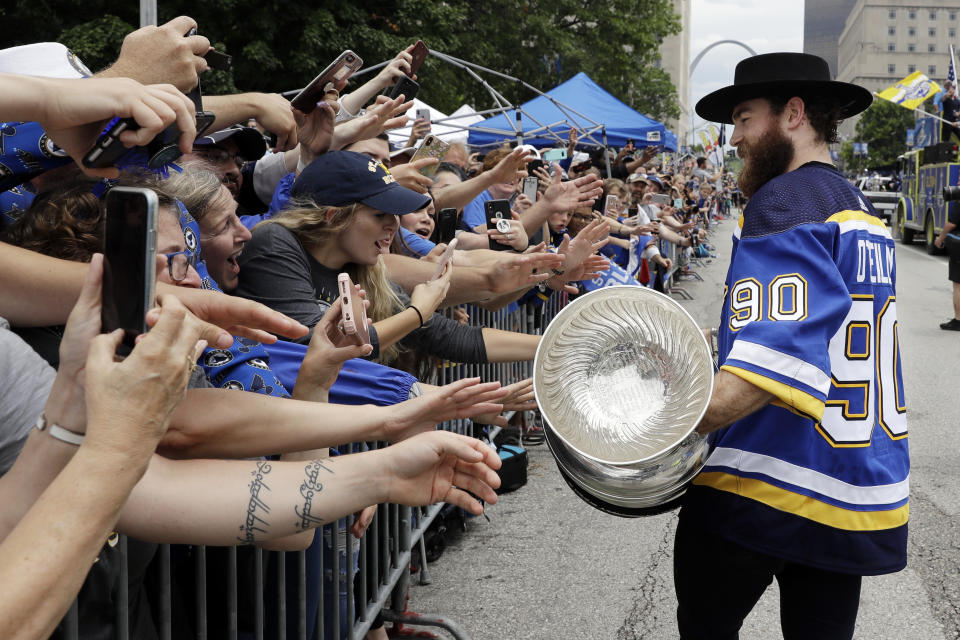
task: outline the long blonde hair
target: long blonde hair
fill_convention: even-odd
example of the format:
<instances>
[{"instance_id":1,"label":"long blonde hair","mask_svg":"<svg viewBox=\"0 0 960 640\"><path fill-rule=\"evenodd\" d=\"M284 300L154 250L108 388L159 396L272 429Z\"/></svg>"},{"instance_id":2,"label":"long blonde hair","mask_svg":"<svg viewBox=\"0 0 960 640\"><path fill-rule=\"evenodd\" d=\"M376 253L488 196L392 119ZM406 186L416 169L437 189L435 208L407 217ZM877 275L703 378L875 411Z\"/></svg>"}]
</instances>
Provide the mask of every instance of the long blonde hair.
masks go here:
<instances>
[{"instance_id":1,"label":"long blonde hair","mask_svg":"<svg viewBox=\"0 0 960 640\"><path fill-rule=\"evenodd\" d=\"M357 210L357 203L339 207L319 205L308 199L291 199L289 207L280 214L257 225L278 224L293 232L307 251L336 240L340 233L351 224ZM345 264L342 271L348 273L355 284L359 284L366 291L366 299L371 303L366 314L376 323L399 312L403 305L390 283L382 260L379 256L375 265ZM378 361L389 362L395 359L400 351L396 344L386 349L382 349ZM327 214L332 208L335 213L328 218Z\"/></svg>"}]
</instances>

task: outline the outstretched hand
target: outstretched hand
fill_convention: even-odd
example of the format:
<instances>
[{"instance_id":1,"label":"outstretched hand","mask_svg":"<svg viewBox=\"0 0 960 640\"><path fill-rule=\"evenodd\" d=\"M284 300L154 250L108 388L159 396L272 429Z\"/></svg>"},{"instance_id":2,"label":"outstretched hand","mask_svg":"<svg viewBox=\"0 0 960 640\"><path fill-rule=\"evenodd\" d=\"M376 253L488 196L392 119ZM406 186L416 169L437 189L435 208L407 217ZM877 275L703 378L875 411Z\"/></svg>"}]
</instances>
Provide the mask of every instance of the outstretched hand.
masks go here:
<instances>
[{"instance_id":1,"label":"outstretched hand","mask_svg":"<svg viewBox=\"0 0 960 640\"><path fill-rule=\"evenodd\" d=\"M404 126L409 119L404 113L414 105L413 101L405 102L402 95L393 100L383 95L377 97L374 106L368 108L363 116L341 123L335 127L333 141L330 148L341 149L356 141L375 137L388 130Z\"/></svg>"},{"instance_id":2,"label":"outstretched hand","mask_svg":"<svg viewBox=\"0 0 960 640\"><path fill-rule=\"evenodd\" d=\"M369 356L373 349L370 344L358 345L344 334L340 326L342 315L342 306L339 299L330 306L316 325L297 377L293 395L295 399L325 400L343 365L347 360ZM359 285L354 285L356 290L354 295L364 298L364 293Z\"/></svg>"},{"instance_id":3,"label":"outstretched hand","mask_svg":"<svg viewBox=\"0 0 960 640\"><path fill-rule=\"evenodd\" d=\"M175 297L168 295L159 299L159 319L150 331L143 335L129 355L121 362L115 362L115 351L124 337L121 328L109 334L101 334L92 340L85 368L85 395L87 407L87 444L111 450L116 453L153 451L166 431L172 413L183 397L190 374L206 343L201 337L202 325Z\"/></svg>"},{"instance_id":4,"label":"outstretched hand","mask_svg":"<svg viewBox=\"0 0 960 640\"><path fill-rule=\"evenodd\" d=\"M562 182L562 170L555 162L552 182L544 193L544 199L553 211L568 211L592 205L596 199L602 195L603 187L603 181L598 177L591 174L566 182Z\"/></svg>"},{"instance_id":5,"label":"outstretched hand","mask_svg":"<svg viewBox=\"0 0 960 640\"><path fill-rule=\"evenodd\" d=\"M551 277L551 269L557 269L563 264L564 256L559 254L538 252L529 250L523 254L506 254L499 258L493 269L490 279L490 290L494 293L505 293L531 287Z\"/></svg>"},{"instance_id":6,"label":"outstretched hand","mask_svg":"<svg viewBox=\"0 0 960 640\"><path fill-rule=\"evenodd\" d=\"M481 378L467 378L443 386L429 388L421 396L390 407L390 419L385 430L388 442L397 442L422 432L433 430L438 423L492 412L498 413L504 409L500 401L509 393L508 389L501 387L499 382L481 383Z\"/></svg>"},{"instance_id":7,"label":"outstretched hand","mask_svg":"<svg viewBox=\"0 0 960 640\"><path fill-rule=\"evenodd\" d=\"M273 344L277 339L274 333L291 338L297 338L308 333L308 328L296 321L259 303L215 291L172 286L158 283L158 292L168 293L176 297L199 319L203 321L201 337L217 348L229 348L233 343L232 335L242 336L262 343ZM156 308L147 313L147 324L155 323L159 313Z\"/></svg>"},{"instance_id":8,"label":"outstretched hand","mask_svg":"<svg viewBox=\"0 0 960 640\"><path fill-rule=\"evenodd\" d=\"M305 165L309 164L312 160L328 151L333 141L334 131L335 114L331 105L325 101L321 100L312 112L305 114L295 108L291 107L297 127L297 135L300 146L299 152L301 162Z\"/></svg>"},{"instance_id":9,"label":"outstretched hand","mask_svg":"<svg viewBox=\"0 0 960 640\"><path fill-rule=\"evenodd\" d=\"M434 431L421 434L376 452L382 458L387 480L388 501L411 506L421 506L442 502L458 506L478 515L483 514L483 508L474 495L489 504L495 504L498 499L495 489L501 485L495 470L501 467L499 455L493 449L476 439L444 431Z\"/></svg>"},{"instance_id":10,"label":"outstretched hand","mask_svg":"<svg viewBox=\"0 0 960 640\"><path fill-rule=\"evenodd\" d=\"M538 406L534 396L532 376L501 388L507 394L499 401L502 405L501 412L519 412L537 409ZM508 426L506 420L498 413L475 414L470 416L477 424L492 424L504 427Z\"/></svg>"}]
</instances>

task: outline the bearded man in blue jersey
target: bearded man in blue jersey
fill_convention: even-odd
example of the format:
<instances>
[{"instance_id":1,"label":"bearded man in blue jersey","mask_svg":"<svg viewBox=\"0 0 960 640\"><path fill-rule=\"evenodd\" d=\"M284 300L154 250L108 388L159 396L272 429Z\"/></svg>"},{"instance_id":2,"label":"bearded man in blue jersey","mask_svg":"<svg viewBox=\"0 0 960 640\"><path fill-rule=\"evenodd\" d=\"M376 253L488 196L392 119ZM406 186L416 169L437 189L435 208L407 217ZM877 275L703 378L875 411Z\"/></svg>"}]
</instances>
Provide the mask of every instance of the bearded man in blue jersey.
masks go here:
<instances>
[{"instance_id":1,"label":"bearded man in blue jersey","mask_svg":"<svg viewBox=\"0 0 960 640\"><path fill-rule=\"evenodd\" d=\"M695 108L704 119L735 125L731 142L745 162L739 185L749 200L735 234L716 345L720 365L711 402L697 430L715 438L704 468L688 490L679 517L674 558L680 634L683 639L736 639L742 622L775 577L781 590L781 630L787 639L847 639L853 637L862 576L896 572L906 565L909 464L905 410L897 332L894 246L890 234L862 193L848 183L832 164L828 144L836 140L837 121L865 110L873 98L860 86L831 81L826 61L800 52L754 56L737 64L734 84L704 97Z\"/></svg>"}]
</instances>

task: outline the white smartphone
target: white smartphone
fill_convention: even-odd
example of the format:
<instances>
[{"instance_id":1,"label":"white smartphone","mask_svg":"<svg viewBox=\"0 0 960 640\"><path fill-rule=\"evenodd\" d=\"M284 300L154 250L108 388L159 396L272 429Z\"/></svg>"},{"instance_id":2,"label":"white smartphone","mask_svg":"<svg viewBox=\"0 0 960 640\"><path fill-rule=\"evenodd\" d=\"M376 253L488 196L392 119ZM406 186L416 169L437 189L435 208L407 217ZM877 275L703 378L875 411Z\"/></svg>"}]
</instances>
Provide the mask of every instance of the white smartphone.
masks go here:
<instances>
[{"instance_id":1,"label":"white smartphone","mask_svg":"<svg viewBox=\"0 0 960 640\"><path fill-rule=\"evenodd\" d=\"M432 282L439 278L450 261L453 257L453 253L456 247L458 240L457 238L453 238L448 244L442 255L438 264L428 282Z\"/></svg>"},{"instance_id":2,"label":"white smartphone","mask_svg":"<svg viewBox=\"0 0 960 640\"><path fill-rule=\"evenodd\" d=\"M345 335L353 337L359 346L370 344L370 337L364 301L357 295L350 275L346 273L339 273L338 278L338 285L340 296L343 330Z\"/></svg>"},{"instance_id":3,"label":"white smartphone","mask_svg":"<svg viewBox=\"0 0 960 640\"><path fill-rule=\"evenodd\" d=\"M672 204L672 200L669 195L663 194L652 194L652 203L662 206L668 206Z\"/></svg>"},{"instance_id":4,"label":"white smartphone","mask_svg":"<svg viewBox=\"0 0 960 640\"><path fill-rule=\"evenodd\" d=\"M524 178L522 185L522 192L532 203L536 203L537 197L539 179L535 176L528 176Z\"/></svg>"},{"instance_id":5,"label":"white smartphone","mask_svg":"<svg viewBox=\"0 0 960 640\"><path fill-rule=\"evenodd\" d=\"M101 331L107 333L119 328L124 330L123 340L117 350L118 355L127 355L132 351L137 336L147 331L146 313L155 303L157 218L158 214L157 194L148 188L114 187L107 192L105 199L106 207L104 243L104 268L102 290Z\"/></svg>"}]
</instances>

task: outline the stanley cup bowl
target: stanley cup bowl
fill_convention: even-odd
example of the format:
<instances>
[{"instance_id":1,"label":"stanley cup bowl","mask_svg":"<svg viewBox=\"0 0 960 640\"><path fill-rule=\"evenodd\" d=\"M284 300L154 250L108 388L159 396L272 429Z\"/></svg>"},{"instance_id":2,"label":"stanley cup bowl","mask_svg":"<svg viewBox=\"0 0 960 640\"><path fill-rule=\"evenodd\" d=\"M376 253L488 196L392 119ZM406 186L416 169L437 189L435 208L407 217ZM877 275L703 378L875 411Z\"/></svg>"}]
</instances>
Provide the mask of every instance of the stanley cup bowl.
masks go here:
<instances>
[{"instance_id":1,"label":"stanley cup bowl","mask_svg":"<svg viewBox=\"0 0 960 640\"><path fill-rule=\"evenodd\" d=\"M538 347L534 365L534 392L544 419L545 438L563 477L581 498L601 510L625 517L655 514L676 507L690 480L701 470L708 452L708 440L694 431L711 398L714 371L710 348L701 330L686 310L668 296L644 287L615 285L584 294L562 310L547 327Z\"/></svg>"}]
</instances>

